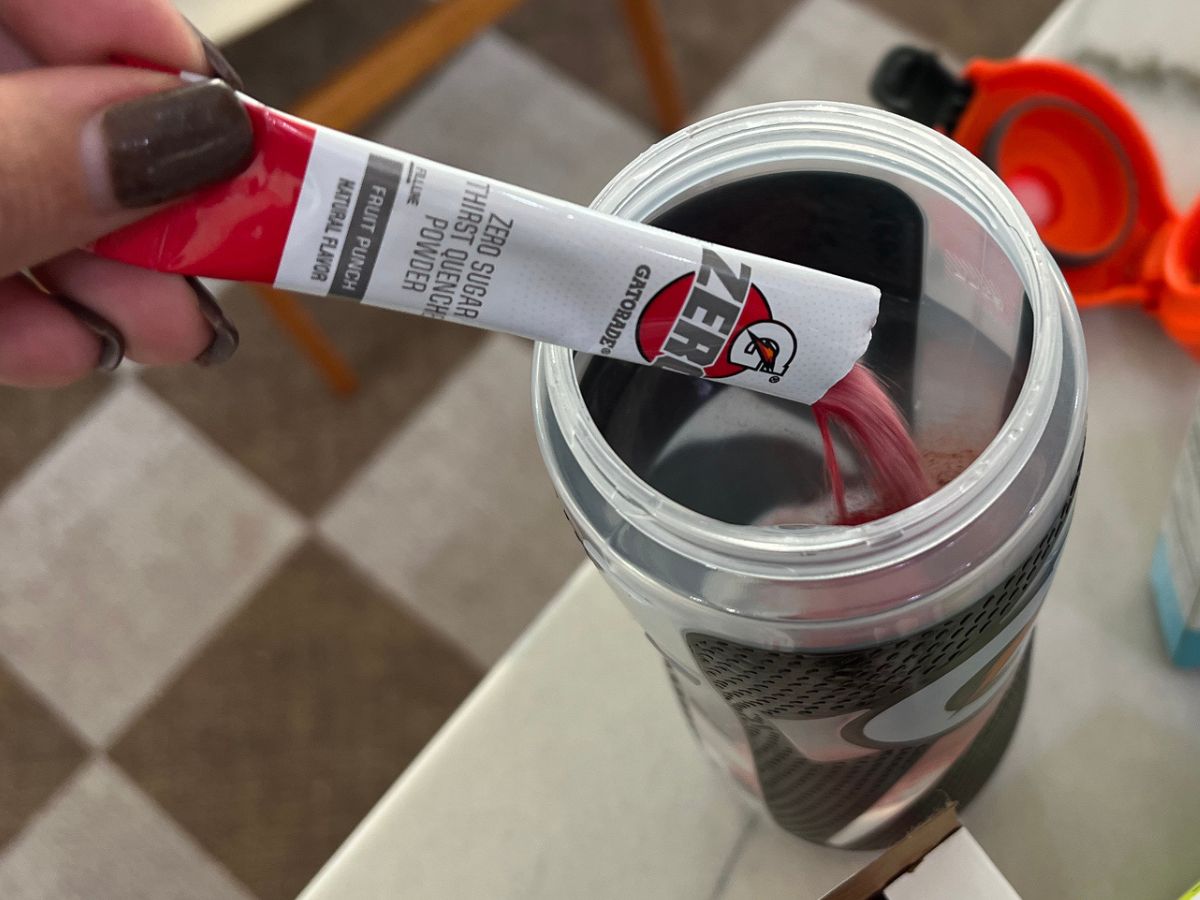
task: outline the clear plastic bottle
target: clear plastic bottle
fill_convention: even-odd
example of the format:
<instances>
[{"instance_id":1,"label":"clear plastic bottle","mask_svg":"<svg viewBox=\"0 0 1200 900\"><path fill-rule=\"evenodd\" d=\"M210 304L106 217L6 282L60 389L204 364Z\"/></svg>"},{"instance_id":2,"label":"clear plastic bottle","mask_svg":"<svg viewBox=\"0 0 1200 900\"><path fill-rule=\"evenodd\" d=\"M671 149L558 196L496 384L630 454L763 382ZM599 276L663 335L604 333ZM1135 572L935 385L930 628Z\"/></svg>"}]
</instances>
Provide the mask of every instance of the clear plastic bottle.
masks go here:
<instances>
[{"instance_id":1,"label":"clear plastic bottle","mask_svg":"<svg viewBox=\"0 0 1200 900\"><path fill-rule=\"evenodd\" d=\"M1086 367L1078 318L1063 279L1018 204L994 175L949 139L889 114L838 103L781 103L728 113L695 125L651 148L616 177L593 204L595 208L880 284L884 294L879 325L867 358L910 419L915 439L941 488L923 502L885 518L854 527L772 525L777 521L830 521L833 504L822 472L820 439L808 408L721 385L539 345L534 372L535 413L543 455L566 511L589 555L662 653L682 706L702 746L779 824L804 838L846 848L887 845L948 795L965 803L986 780L1012 735L1025 689L1033 627L1067 531L1085 435ZM851 485L859 471L847 446L838 451Z\"/></svg>"}]
</instances>

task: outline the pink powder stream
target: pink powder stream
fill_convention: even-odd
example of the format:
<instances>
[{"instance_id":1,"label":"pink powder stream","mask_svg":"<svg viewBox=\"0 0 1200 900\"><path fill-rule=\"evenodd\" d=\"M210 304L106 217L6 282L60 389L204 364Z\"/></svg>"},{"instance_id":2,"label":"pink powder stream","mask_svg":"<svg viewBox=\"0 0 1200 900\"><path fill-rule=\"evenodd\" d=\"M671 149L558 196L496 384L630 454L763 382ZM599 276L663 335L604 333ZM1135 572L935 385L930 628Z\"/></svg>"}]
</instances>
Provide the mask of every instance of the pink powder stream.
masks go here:
<instances>
[{"instance_id":1,"label":"pink powder stream","mask_svg":"<svg viewBox=\"0 0 1200 900\"><path fill-rule=\"evenodd\" d=\"M831 388L812 408L822 436L827 471L840 525L861 524L899 511L929 496L934 488L922 465L922 456L911 436L905 419L872 373L861 364L856 364L845 377ZM831 429L834 424L849 437L865 462L868 480L875 498L874 505L862 510L848 510L845 485L837 460Z\"/></svg>"}]
</instances>

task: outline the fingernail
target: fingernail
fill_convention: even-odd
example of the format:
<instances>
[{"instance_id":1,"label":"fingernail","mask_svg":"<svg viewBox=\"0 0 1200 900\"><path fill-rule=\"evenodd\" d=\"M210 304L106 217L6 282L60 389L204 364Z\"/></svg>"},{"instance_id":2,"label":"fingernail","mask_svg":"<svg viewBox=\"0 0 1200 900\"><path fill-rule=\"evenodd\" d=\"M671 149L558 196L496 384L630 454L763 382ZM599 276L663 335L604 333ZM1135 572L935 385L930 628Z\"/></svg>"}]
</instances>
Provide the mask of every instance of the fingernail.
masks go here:
<instances>
[{"instance_id":1,"label":"fingernail","mask_svg":"<svg viewBox=\"0 0 1200 900\"><path fill-rule=\"evenodd\" d=\"M245 86L243 80L219 48L190 21L185 18L187 23L201 43L205 57L213 74L238 90L244 90Z\"/></svg>"},{"instance_id":2,"label":"fingernail","mask_svg":"<svg viewBox=\"0 0 1200 900\"><path fill-rule=\"evenodd\" d=\"M227 317L211 293L198 278L188 276L186 280L196 296L199 308L202 315L213 329L214 337L206 349L196 357L195 362L202 366L214 366L226 362L233 356L239 345L239 334L235 326Z\"/></svg>"},{"instance_id":3,"label":"fingernail","mask_svg":"<svg viewBox=\"0 0 1200 900\"><path fill-rule=\"evenodd\" d=\"M91 309L64 295L54 294L55 300L66 309L82 324L99 337L101 344L100 354L96 366L97 370L107 372L115 370L124 358L125 346L123 337L116 327Z\"/></svg>"},{"instance_id":4,"label":"fingernail","mask_svg":"<svg viewBox=\"0 0 1200 900\"><path fill-rule=\"evenodd\" d=\"M186 195L195 189L233 177L249 164L254 152L254 136L250 119L231 87L215 80L195 83L123 103L105 110L99 123L107 159L112 193L119 206L130 208L150 206Z\"/></svg>"}]
</instances>

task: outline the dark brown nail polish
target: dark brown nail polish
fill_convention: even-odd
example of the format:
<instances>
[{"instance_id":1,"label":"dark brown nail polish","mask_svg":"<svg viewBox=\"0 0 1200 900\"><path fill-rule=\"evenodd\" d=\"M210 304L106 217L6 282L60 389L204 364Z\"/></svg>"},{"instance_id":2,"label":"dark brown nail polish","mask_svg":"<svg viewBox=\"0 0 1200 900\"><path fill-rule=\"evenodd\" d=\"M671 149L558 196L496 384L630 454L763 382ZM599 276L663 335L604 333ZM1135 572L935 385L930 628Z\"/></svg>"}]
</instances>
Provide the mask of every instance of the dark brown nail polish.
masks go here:
<instances>
[{"instance_id":1,"label":"dark brown nail polish","mask_svg":"<svg viewBox=\"0 0 1200 900\"><path fill-rule=\"evenodd\" d=\"M200 311L213 330L214 336L207 348L194 360L200 366L213 366L226 362L233 356L239 345L239 334L235 326L227 317L211 293L198 278L188 276L186 280L196 296Z\"/></svg>"},{"instance_id":2,"label":"dark brown nail polish","mask_svg":"<svg viewBox=\"0 0 1200 900\"><path fill-rule=\"evenodd\" d=\"M254 152L254 136L250 119L231 87L215 80L188 85L119 104L105 111L101 123L114 196L120 205L129 208L150 206L186 195L195 189L230 178L249 164Z\"/></svg>"},{"instance_id":3,"label":"dark brown nail polish","mask_svg":"<svg viewBox=\"0 0 1200 900\"><path fill-rule=\"evenodd\" d=\"M206 60L214 75L241 92L245 87L243 80L218 47L191 22L185 19L202 45Z\"/></svg>"},{"instance_id":4,"label":"dark brown nail polish","mask_svg":"<svg viewBox=\"0 0 1200 900\"><path fill-rule=\"evenodd\" d=\"M116 369L125 356L125 346L123 337L116 327L91 309L64 295L54 294L55 300L66 309L82 324L99 337L101 344L100 354L96 366L97 370L108 372Z\"/></svg>"}]
</instances>

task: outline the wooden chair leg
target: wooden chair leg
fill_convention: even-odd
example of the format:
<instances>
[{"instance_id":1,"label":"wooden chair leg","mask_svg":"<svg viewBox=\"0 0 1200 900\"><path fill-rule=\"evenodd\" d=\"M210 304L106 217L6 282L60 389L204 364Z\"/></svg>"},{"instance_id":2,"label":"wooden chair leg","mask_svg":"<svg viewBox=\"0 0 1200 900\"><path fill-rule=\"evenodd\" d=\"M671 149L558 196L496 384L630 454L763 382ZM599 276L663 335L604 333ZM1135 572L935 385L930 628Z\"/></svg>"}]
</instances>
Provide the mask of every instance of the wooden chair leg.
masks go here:
<instances>
[{"instance_id":1,"label":"wooden chair leg","mask_svg":"<svg viewBox=\"0 0 1200 900\"><path fill-rule=\"evenodd\" d=\"M349 395L358 388L358 379L349 364L320 329L307 310L291 295L265 285L254 285L255 289L265 306L285 332L311 362L332 390L340 395Z\"/></svg>"},{"instance_id":2,"label":"wooden chair leg","mask_svg":"<svg viewBox=\"0 0 1200 900\"><path fill-rule=\"evenodd\" d=\"M523 0L441 0L383 39L378 45L300 102L293 110L300 117L341 130L355 130L393 101L396 97L482 31L512 11Z\"/></svg>"},{"instance_id":3,"label":"wooden chair leg","mask_svg":"<svg viewBox=\"0 0 1200 900\"><path fill-rule=\"evenodd\" d=\"M662 15L655 0L621 0L634 43L641 60L660 127L666 133L677 131L686 124L686 114L677 72L672 60Z\"/></svg>"}]
</instances>

